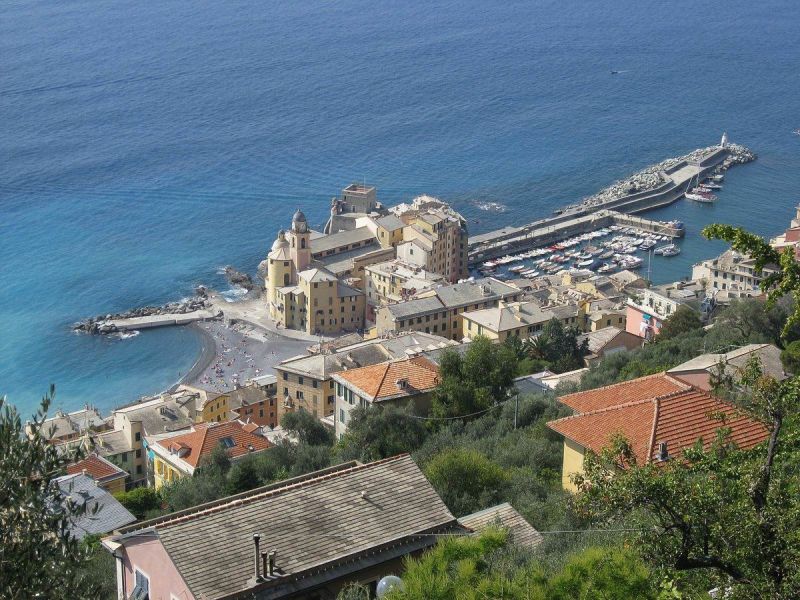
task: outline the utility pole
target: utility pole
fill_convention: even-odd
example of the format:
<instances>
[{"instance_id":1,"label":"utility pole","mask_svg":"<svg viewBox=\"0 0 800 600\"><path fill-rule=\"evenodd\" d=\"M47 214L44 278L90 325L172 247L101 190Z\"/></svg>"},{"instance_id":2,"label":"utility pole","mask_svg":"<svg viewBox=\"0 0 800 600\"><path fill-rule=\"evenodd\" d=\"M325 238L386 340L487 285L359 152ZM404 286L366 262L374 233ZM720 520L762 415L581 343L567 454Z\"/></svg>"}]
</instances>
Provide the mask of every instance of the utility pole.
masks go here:
<instances>
[{"instance_id":1,"label":"utility pole","mask_svg":"<svg viewBox=\"0 0 800 600\"><path fill-rule=\"evenodd\" d=\"M517 428L518 406L519 393L517 391L514 396L515 400L514 419L514 430L518 429Z\"/></svg>"}]
</instances>

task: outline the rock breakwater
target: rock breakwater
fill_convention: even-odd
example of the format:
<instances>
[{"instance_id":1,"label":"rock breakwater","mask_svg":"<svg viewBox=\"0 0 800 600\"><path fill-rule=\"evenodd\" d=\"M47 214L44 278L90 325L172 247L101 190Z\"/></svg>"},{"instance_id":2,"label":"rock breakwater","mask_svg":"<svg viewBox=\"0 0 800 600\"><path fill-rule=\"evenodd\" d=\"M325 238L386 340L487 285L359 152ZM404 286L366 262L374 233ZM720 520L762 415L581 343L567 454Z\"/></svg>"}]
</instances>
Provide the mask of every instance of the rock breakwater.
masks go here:
<instances>
[{"instance_id":1,"label":"rock breakwater","mask_svg":"<svg viewBox=\"0 0 800 600\"><path fill-rule=\"evenodd\" d=\"M634 193L651 191L670 181L668 173L683 163L693 164L701 161L712 153L719 150L720 146L711 146L693 151L683 156L668 159L653 165L649 166L626 178L618 181L597 193L584 199L578 206L592 206L609 202ZM734 165L747 163L756 159L756 154L743 145L728 143L725 148L729 154L717 168L722 171Z\"/></svg>"},{"instance_id":2,"label":"rock breakwater","mask_svg":"<svg viewBox=\"0 0 800 600\"><path fill-rule=\"evenodd\" d=\"M148 306L131 309L120 313L112 313L91 317L75 323L72 327L74 331L92 334L106 335L118 333L120 330L113 321L160 315L172 315L185 314L212 307L205 287L201 286L195 289L195 295L182 301L172 302L159 306Z\"/></svg>"}]
</instances>

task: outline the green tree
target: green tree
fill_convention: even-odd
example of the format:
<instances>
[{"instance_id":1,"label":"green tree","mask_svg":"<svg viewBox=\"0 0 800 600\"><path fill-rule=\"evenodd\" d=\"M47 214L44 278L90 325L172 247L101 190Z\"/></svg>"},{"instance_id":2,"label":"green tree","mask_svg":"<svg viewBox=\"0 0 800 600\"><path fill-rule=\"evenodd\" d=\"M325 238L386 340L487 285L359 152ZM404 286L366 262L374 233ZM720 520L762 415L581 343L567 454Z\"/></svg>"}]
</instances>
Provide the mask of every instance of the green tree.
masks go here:
<instances>
[{"instance_id":1,"label":"green tree","mask_svg":"<svg viewBox=\"0 0 800 600\"><path fill-rule=\"evenodd\" d=\"M328 428L317 418L307 411L301 408L300 410L285 414L280 421L283 428L297 436L298 440L302 443L312 445L332 445L334 440L333 432Z\"/></svg>"},{"instance_id":2,"label":"green tree","mask_svg":"<svg viewBox=\"0 0 800 600\"><path fill-rule=\"evenodd\" d=\"M800 340L796 340L787 345L787 346L781 353L781 360L786 370L791 373L796 375L800 374Z\"/></svg>"},{"instance_id":3,"label":"green tree","mask_svg":"<svg viewBox=\"0 0 800 600\"><path fill-rule=\"evenodd\" d=\"M338 455L343 460L360 460L366 462L413 451L420 447L426 438L427 433L425 422L413 416L411 406L401 407L378 404L367 408L357 408L351 412L347 430L339 444Z\"/></svg>"},{"instance_id":4,"label":"green tree","mask_svg":"<svg viewBox=\"0 0 800 600\"><path fill-rule=\"evenodd\" d=\"M161 499L158 493L154 488L148 487L138 487L126 492L122 492L115 494L115 498L139 520L144 519L148 512L159 509L161 505Z\"/></svg>"},{"instance_id":5,"label":"green tree","mask_svg":"<svg viewBox=\"0 0 800 600\"><path fill-rule=\"evenodd\" d=\"M584 366L582 359L588 352L588 340L578 343L579 330L575 327L565 327L562 322L553 317L544 327L539 337L544 337L544 357L549 363L551 370L561 373L581 368Z\"/></svg>"},{"instance_id":6,"label":"green tree","mask_svg":"<svg viewBox=\"0 0 800 600\"><path fill-rule=\"evenodd\" d=\"M428 463L424 470L426 476L451 511L457 515L464 515L483 507L498 503L503 496L504 489L510 480L509 474L501 467L479 452L461 448L453 448L437 455Z\"/></svg>"},{"instance_id":7,"label":"green tree","mask_svg":"<svg viewBox=\"0 0 800 600\"><path fill-rule=\"evenodd\" d=\"M484 336L477 336L468 347L463 356L452 350L445 351L440 358L439 371L440 382L434 393L432 412L434 416L440 417L472 415L507 399L517 370L517 358L514 349L505 344L494 344Z\"/></svg>"},{"instance_id":8,"label":"green tree","mask_svg":"<svg viewBox=\"0 0 800 600\"><path fill-rule=\"evenodd\" d=\"M590 548L570 556L560 570L548 575L531 554L510 544L506 532L500 529L489 529L476 537L452 537L444 539L417 559L406 559L402 590L394 590L387 596L388 600L483 600L487 598L509 600L567 600L600 598L610 600L654 600L660 596L645 565L633 552L612 547L604 548Z\"/></svg>"},{"instance_id":9,"label":"green tree","mask_svg":"<svg viewBox=\"0 0 800 600\"><path fill-rule=\"evenodd\" d=\"M703 324L698 314L691 308L685 305L680 305L675 312L666 319L656 338L657 343L677 337L679 335L697 330L702 329Z\"/></svg>"},{"instance_id":10,"label":"green tree","mask_svg":"<svg viewBox=\"0 0 800 600\"><path fill-rule=\"evenodd\" d=\"M261 481L257 470L253 460L247 460L247 458L237 461L230 469L227 476L227 492L230 494L235 494L253 489L261 485Z\"/></svg>"},{"instance_id":11,"label":"green tree","mask_svg":"<svg viewBox=\"0 0 800 600\"><path fill-rule=\"evenodd\" d=\"M70 526L73 519L86 513L86 506L66 498L52 480L65 473L65 466L77 458L77 453L60 454L47 440L42 428L55 391L53 385L42 400L40 408L30 421L29 436L25 432L17 410L0 397L0 506L0 597L10 599L44 598L61 599L74 598L77 589L83 598L99 598L104 586L90 575L89 564L92 560L90 549L70 535Z\"/></svg>"}]
</instances>

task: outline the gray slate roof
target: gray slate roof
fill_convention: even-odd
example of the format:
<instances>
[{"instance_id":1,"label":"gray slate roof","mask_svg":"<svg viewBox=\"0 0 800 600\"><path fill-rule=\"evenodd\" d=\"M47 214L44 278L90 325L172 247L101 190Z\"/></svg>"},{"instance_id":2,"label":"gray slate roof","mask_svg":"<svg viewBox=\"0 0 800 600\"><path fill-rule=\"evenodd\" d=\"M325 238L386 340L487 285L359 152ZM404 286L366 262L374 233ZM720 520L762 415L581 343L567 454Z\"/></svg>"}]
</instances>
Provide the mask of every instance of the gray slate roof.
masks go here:
<instances>
[{"instance_id":1,"label":"gray slate roof","mask_svg":"<svg viewBox=\"0 0 800 600\"><path fill-rule=\"evenodd\" d=\"M334 250L340 247L348 247L355 243L361 243L371 240L376 240L371 231L366 227L359 227L353 230L342 231L322 237L314 239L311 248L312 254L324 253L329 250Z\"/></svg>"},{"instance_id":2,"label":"gray slate roof","mask_svg":"<svg viewBox=\"0 0 800 600\"><path fill-rule=\"evenodd\" d=\"M86 504L87 510L85 514L74 520L70 530L75 538L80 539L87 535L96 534L103 534L128 525L136 521L135 517L126 509L109 493L104 489L98 486L94 479L86 475L78 474L59 477L55 481L64 495L72 498L80 505ZM99 507L96 513L92 514L94 507Z\"/></svg>"},{"instance_id":3,"label":"gray slate roof","mask_svg":"<svg viewBox=\"0 0 800 600\"><path fill-rule=\"evenodd\" d=\"M508 503L503 503L457 519L460 524L478 533L490 526L496 525L508 529L513 542L519 546L532 547L536 546L543 541L542 535L535 529Z\"/></svg>"},{"instance_id":4,"label":"gray slate roof","mask_svg":"<svg viewBox=\"0 0 800 600\"><path fill-rule=\"evenodd\" d=\"M460 307L468 304L479 303L489 300L495 300L502 297L519 294L521 290L490 277L473 280L473 282L464 282L441 287L436 289L437 295L446 307Z\"/></svg>"},{"instance_id":5,"label":"gray slate roof","mask_svg":"<svg viewBox=\"0 0 800 600\"><path fill-rule=\"evenodd\" d=\"M435 530L457 527L457 522L408 454L393 458L334 471L330 470L245 493L126 529L123 533L152 526L195 598L220 598L246 590L253 571L253 533L262 533L261 550L276 550L276 564L280 577L261 586L265 588L285 582L300 574L311 576L320 568L349 558L371 548Z\"/></svg>"},{"instance_id":6,"label":"gray slate roof","mask_svg":"<svg viewBox=\"0 0 800 600\"><path fill-rule=\"evenodd\" d=\"M780 357L780 349L771 344L749 344L724 354L709 353L698 356L671 369L666 372L678 374L684 372L701 370L716 371L719 362L723 361L732 369L743 368L747 362L753 355L758 356L764 373L778 380L782 380L786 377Z\"/></svg>"},{"instance_id":7,"label":"gray slate roof","mask_svg":"<svg viewBox=\"0 0 800 600\"><path fill-rule=\"evenodd\" d=\"M420 298L388 305L382 308L388 310L394 319L404 319L410 316L416 316L441 311L444 307L438 297L430 297L426 298Z\"/></svg>"}]
</instances>

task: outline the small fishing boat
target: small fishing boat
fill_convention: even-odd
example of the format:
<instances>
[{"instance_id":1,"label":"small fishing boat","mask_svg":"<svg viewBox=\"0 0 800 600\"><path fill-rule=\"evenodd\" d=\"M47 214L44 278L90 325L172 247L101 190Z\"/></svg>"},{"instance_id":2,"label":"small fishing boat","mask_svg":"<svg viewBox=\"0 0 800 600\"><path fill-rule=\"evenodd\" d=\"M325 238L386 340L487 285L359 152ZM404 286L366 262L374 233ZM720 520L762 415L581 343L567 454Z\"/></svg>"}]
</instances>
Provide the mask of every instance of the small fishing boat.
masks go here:
<instances>
[{"instance_id":1,"label":"small fishing boat","mask_svg":"<svg viewBox=\"0 0 800 600\"><path fill-rule=\"evenodd\" d=\"M665 257L669 257L674 256L680 254L680 248L674 244L669 244L671 245L664 246L659 249L660 250L659 254Z\"/></svg>"}]
</instances>

